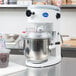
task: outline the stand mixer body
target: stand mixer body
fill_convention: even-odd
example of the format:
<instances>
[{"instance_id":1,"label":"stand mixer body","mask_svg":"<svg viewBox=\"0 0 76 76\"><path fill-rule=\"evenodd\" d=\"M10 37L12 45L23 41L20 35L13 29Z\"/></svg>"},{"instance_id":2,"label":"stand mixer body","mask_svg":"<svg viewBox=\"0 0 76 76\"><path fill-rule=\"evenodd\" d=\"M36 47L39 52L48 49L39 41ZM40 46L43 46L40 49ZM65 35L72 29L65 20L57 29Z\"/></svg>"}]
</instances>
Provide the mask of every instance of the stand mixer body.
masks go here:
<instances>
[{"instance_id":1,"label":"stand mixer body","mask_svg":"<svg viewBox=\"0 0 76 76\"><path fill-rule=\"evenodd\" d=\"M28 6L27 10L26 11L26 16L28 25L26 27L25 45L25 50L24 54L25 52L26 61L26 65L33 67L43 67L53 65L61 61L61 52L60 39L59 28L60 12L60 8L56 7L57 6L45 5L31 5L33 6Z\"/></svg>"}]
</instances>

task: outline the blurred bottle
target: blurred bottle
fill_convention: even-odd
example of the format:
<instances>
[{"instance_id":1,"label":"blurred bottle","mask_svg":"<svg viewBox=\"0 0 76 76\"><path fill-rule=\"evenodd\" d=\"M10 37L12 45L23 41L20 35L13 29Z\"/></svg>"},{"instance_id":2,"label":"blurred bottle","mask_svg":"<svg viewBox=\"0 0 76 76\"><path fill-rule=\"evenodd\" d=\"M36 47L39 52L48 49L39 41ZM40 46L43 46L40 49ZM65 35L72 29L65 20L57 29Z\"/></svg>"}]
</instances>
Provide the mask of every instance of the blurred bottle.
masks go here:
<instances>
[{"instance_id":1,"label":"blurred bottle","mask_svg":"<svg viewBox=\"0 0 76 76\"><path fill-rule=\"evenodd\" d=\"M24 0L23 4L24 2L24 5L32 5L32 0Z\"/></svg>"},{"instance_id":2,"label":"blurred bottle","mask_svg":"<svg viewBox=\"0 0 76 76\"><path fill-rule=\"evenodd\" d=\"M51 0L51 4L59 7L62 5L62 0Z\"/></svg>"},{"instance_id":3,"label":"blurred bottle","mask_svg":"<svg viewBox=\"0 0 76 76\"><path fill-rule=\"evenodd\" d=\"M32 0L33 2L33 4L38 5L47 5L48 1L49 0Z\"/></svg>"},{"instance_id":4,"label":"blurred bottle","mask_svg":"<svg viewBox=\"0 0 76 76\"><path fill-rule=\"evenodd\" d=\"M66 0L67 2L67 4L76 4L76 0Z\"/></svg>"},{"instance_id":5,"label":"blurred bottle","mask_svg":"<svg viewBox=\"0 0 76 76\"><path fill-rule=\"evenodd\" d=\"M8 4L17 4L17 0L8 0Z\"/></svg>"},{"instance_id":6,"label":"blurred bottle","mask_svg":"<svg viewBox=\"0 0 76 76\"><path fill-rule=\"evenodd\" d=\"M62 1L60 0L33 0L33 4L38 5L54 5L60 7L62 3Z\"/></svg>"},{"instance_id":7,"label":"blurred bottle","mask_svg":"<svg viewBox=\"0 0 76 76\"><path fill-rule=\"evenodd\" d=\"M0 36L0 48L6 48L5 44L5 40L3 39L1 33Z\"/></svg>"},{"instance_id":8,"label":"blurred bottle","mask_svg":"<svg viewBox=\"0 0 76 76\"><path fill-rule=\"evenodd\" d=\"M32 5L32 0L17 0L17 4L20 5Z\"/></svg>"},{"instance_id":9,"label":"blurred bottle","mask_svg":"<svg viewBox=\"0 0 76 76\"><path fill-rule=\"evenodd\" d=\"M50 5L52 4L52 1L50 0L47 1L49 6Z\"/></svg>"},{"instance_id":10,"label":"blurred bottle","mask_svg":"<svg viewBox=\"0 0 76 76\"><path fill-rule=\"evenodd\" d=\"M0 4L4 4L4 0L0 0Z\"/></svg>"},{"instance_id":11,"label":"blurred bottle","mask_svg":"<svg viewBox=\"0 0 76 76\"><path fill-rule=\"evenodd\" d=\"M8 0L4 0L4 4L8 4Z\"/></svg>"},{"instance_id":12,"label":"blurred bottle","mask_svg":"<svg viewBox=\"0 0 76 76\"><path fill-rule=\"evenodd\" d=\"M23 5L24 0L17 0L17 4L19 5Z\"/></svg>"},{"instance_id":13,"label":"blurred bottle","mask_svg":"<svg viewBox=\"0 0 76 76\"><path fill-rule=\"evenodd\" d=\"M62 0L62 5L66 5L67 4L67 0Z\"/></svg>"}]
</instances>

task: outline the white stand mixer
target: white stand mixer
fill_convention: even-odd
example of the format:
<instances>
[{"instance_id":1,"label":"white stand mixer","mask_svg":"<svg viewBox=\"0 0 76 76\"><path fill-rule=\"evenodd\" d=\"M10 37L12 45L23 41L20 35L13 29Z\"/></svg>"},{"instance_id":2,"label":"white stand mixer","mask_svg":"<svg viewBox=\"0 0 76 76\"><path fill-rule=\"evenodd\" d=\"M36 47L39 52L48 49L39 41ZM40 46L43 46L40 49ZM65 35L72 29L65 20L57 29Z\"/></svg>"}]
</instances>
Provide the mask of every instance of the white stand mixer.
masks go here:
<instances>
[{"instance_id":1,"label":"white stand mixer","mask_svg":"<svg viewBox=\"0 0 76 76\"><path fill-rule=\"evenodd\" d=\"M59 25L60 15L61 17L60 12L60 8L52 5L31 5L33 6L28 6L27 11L26 9L26 14L28 25L29 23L28 29L30 32L29 33L28 32L27 29L26 31L28 34L27 35L28 37L29 35L34 36L31 34L30 33L33 32L41 31L44 32L42 31L47 32L50 34L50 39L49 44L50 42L48 50L49 54L48 53L47 61L40 63L33 63L30 57L33 57L33 55L36 53L32 54L34 53L31 53L31 49L30 49L29 49L30 53L30 55L28 55L29 57L26 57L26 64L27 66L36 67L44 67L56 64L60 62L61 60L61 53L60 38L59 29ZM32 27L32 25L36 27L32 28L31 28L31 30L34 30L32 31L31 32L30 29L31 26ZM26 44L25 47L28 46L29 46L29 48L30 48L31 47L30 46ZM29 38L30 37L26 38L29 39ZM26 50L25 51L26 53Z\"/></svg>"}]
</instances>

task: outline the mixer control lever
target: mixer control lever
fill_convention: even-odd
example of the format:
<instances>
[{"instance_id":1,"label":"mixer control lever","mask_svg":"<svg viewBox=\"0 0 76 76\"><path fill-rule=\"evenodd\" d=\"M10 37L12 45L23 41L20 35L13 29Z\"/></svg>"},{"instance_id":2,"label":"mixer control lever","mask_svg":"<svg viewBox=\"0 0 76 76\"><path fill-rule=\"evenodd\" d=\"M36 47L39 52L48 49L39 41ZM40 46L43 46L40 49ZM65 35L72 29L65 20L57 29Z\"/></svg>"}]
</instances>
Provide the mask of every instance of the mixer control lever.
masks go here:
<instances>
[{"instance_id":1,"label":"mixer control lever","mask_svg":"<svg viewBox=\"0 0 76 76\"><path fill-rule=\"evenodd\" d=\"M30 17L30 16L35 14L35 12L31 12L30 10L26 10L26 16L29 17Z\"/></svg>"},{"instance_id":2,"label":"mixer control lever","mask_svg":"<svg viewBox=\"0 0 76 76\"><path fill-rule=\"evenodd\" d=\"M59 45L61 43L59 42L55 42L55 45Z\"/></svg>"}]
</instances>

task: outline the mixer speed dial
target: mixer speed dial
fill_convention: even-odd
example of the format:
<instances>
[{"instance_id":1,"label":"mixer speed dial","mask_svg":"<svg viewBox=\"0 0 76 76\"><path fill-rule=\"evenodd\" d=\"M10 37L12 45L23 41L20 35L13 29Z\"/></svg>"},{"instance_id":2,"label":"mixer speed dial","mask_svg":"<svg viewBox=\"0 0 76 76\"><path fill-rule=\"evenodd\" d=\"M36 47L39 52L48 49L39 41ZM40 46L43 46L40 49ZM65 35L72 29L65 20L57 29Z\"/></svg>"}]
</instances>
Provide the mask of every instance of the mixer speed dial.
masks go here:
<instances>
[{"instance_id":1,"label":"mixer speed dial","mask_svg":"<svg viewBox=\"0 0 76 76\"><path fill-rule=\"evenodd\" d=\"M35 14L35 12L31 12L31 10L26 10L26 16L29 17L30 17L30 16Z\"/></svg>"},{"instance_id":2,"label":"mixer speed dial","mask_svg":"<svg viewBox=\"0 0 76 76\"><path fill-rule=\"evenodd\" d=\"M57 12L56 17L58 20L61 16L61 14L59 13L58 14Z\"/></svg>"}]
</instances>

